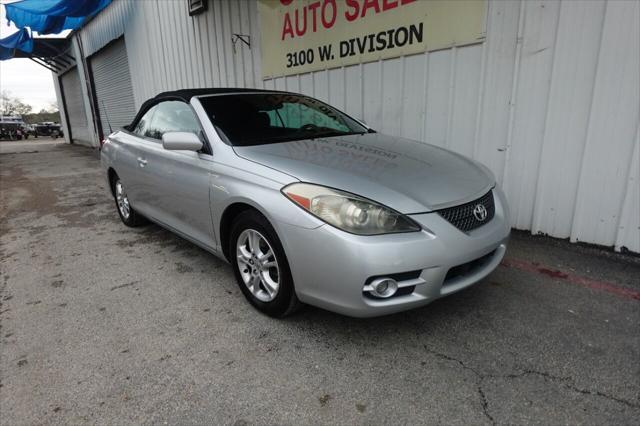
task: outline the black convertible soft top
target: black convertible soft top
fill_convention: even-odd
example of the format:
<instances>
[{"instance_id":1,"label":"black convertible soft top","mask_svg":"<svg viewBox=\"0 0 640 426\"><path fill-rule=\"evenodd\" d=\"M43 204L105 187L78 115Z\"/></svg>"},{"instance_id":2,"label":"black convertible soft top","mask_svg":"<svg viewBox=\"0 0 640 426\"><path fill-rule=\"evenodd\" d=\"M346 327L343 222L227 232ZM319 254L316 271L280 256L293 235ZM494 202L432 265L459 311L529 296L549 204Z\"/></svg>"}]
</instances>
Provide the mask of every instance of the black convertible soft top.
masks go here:
<instances>
[{"instance_id":1,"label":"black convertible soft top","mask_svg":"<svg viewBox=\"0 0 640 426\"><path fill-rule=\"evenodd\" d=\"M146 111L159 102L166 100L180 100L189 103L192 97L230 93L255 92L274 92L287 93L282 91L245 88L194 88L190 89L183 89L172 91L161 92L154 97L144 102L131 124L124 129L131 130Z\"/></svg>"},{"instance_id":2,"label":"black convertible soft top","mask_svg":"<svg viewBox=\"0 0 640 426\"><path fill-rule=\"evenodd\" d=\"M244 92L274 92L274 90L269 90L245 88L195 88L193 89L182 89L174 91L169 91L160 93L150 100L154 100L156 101L169 98L182 100L188 102L190 101L192 97L209 95Z\"/></svg>"}]
</instances>

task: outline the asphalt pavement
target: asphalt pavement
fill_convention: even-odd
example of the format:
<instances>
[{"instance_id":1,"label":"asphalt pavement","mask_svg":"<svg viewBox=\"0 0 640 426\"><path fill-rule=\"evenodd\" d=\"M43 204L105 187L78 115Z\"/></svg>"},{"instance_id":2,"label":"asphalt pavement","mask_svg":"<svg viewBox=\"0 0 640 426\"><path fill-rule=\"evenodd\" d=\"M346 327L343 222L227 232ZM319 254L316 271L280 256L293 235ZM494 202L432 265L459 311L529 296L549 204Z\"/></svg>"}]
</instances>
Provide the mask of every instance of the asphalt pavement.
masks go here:
<instances>
[{"instance_id":1,"label":"asphalt pavement","mask_svg":"<svg viewBox=\"0 0 640 426\"><path fill-rule=\"evenodd\" d=\"M282 321L259 314L244 300L228 265L188 242L154 225L133 230L121 224L94 149L51 143L14 153L6 144L0 156L0 424L160 424L593 424L638 425L640 414L640 258L515 231L503 265L480 284L418 310L374 319L354 319L309 307Z\"/></svg>"}]
</instances>

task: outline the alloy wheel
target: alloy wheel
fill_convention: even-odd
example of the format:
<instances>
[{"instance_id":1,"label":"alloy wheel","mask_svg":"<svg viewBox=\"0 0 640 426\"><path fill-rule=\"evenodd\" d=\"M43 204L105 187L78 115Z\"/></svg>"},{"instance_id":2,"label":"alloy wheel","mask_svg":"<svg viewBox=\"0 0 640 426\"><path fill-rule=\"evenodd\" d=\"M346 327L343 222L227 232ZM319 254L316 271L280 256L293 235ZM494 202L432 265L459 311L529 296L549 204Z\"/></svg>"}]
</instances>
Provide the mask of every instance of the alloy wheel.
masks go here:
<instances>
[{"instance_id":1,"label":"alloy wheel","mask_svg":"<svg viewBox=\"0 0 640 426\"><path fill-rule=\"evenodd\" d=\"M237 262L241 277L244 283L253 295L259 300L263 302L270 302L277 296L280 285L280 272L277 260L271 245L265 237L257 231L252 229L245 229L238 237L236 245Z\"/></svg>"},{"instance_id":2,"label":"alloy wheel","mask_svg":"<svg viewBox=\"0 0 640 426\"><path fill-rule=\"evenodd\" d=\"M119 210L124 219L127 220L131 214L131 210L128 198L125 191L123 186L120 180L118 180L115 185L116 199Z\"/></svg>"}]
</instances>

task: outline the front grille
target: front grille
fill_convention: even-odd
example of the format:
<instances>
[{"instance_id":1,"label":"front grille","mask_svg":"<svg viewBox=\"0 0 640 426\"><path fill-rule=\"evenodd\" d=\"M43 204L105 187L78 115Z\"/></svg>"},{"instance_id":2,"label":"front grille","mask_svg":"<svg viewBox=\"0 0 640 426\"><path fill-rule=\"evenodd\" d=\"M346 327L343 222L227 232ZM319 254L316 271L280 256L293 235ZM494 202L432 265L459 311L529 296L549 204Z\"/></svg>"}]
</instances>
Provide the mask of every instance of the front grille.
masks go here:
<instances>
[{"instance_id":1,"label":"front grille","mask_svg":"<svg viewBox=\"0 0 640 426\"><path fill-rule=\"evenodd\" d=\"M444 285L450 284L451 280L473 274L478 270L488 264L495 254L495 250L479 258L467 263L455 266L449 269L445 277Z\"/></svg>"},{"instance_id":2,"label":"front grille","mask_svg":"<svg viewBox=\"0 0 640 426\"><path fill-rule=\"evenodd\" d=\"M489 191L487 194L473 201L457 206L437 211L438 214L462 231L467 232L477 228L489 222L494 217L495 211L495 206L493 192ZM481 205L486 211L486 217L482 220L478 219L474 213L474 209Z\"/></svg>"}]
</instances>

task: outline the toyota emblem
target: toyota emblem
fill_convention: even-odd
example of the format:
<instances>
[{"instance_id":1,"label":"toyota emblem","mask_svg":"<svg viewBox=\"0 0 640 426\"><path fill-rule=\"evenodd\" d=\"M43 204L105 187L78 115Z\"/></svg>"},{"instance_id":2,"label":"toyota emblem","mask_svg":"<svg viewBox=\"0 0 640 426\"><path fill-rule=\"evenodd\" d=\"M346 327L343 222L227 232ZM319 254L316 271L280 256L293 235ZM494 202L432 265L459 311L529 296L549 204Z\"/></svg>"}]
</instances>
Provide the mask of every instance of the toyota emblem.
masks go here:
<instances>
[{"instance_id":1,"label":"toyota emblem","mask_svg":"<svg viewBox=\"0 0 640 426\"><path fill-rule=\"evenodd\" d=\"M476 219L481 222L483 222L487 217L488 213L484 205L480 204L478 204L474 207L473 212L473 214Z\"/></svg>"}]
</instances>

